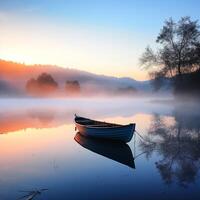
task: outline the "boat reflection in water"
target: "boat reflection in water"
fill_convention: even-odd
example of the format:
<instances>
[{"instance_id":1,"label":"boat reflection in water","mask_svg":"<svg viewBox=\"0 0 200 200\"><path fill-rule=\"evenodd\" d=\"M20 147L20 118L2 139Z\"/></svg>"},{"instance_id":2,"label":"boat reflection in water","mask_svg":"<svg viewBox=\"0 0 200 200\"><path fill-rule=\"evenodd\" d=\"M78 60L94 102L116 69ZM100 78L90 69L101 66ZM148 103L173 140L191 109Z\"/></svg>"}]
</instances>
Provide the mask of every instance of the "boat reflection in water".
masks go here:
<instances>
[{"instance_id":1,"label":"boat reflection in water","mask_svg":"<svg viewBox=\"0 0 200 200\"><path fill-rule=\"evenodd\" d=\"M77 133L74 138L77 143L78 143L83 147L91 151L108 158L120 163L128 166L135 169L135 165L133 155L131 150L128 144L121 142L116 142L108 140L98 139L94 138L90 138L82 136L80 133Z\"/></svg>"}]
</instances>

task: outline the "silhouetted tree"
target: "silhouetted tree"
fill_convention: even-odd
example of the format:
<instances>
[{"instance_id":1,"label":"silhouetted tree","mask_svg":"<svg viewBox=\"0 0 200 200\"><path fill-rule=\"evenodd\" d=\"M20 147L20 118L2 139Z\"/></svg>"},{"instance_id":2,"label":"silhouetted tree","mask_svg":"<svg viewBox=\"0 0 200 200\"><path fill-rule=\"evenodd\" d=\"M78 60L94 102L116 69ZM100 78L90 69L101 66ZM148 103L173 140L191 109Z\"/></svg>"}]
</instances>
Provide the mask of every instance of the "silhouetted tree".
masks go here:
<instances>
[{"instance_id":1,"label":"silhouetted tree","mask_svg":"<svg viewBox=\"0 0 200 200\"><path fill-rule=\"evenodd\" d=\"M65 85L65 89L69 96L70 95L78 95L80 92L80 86L79 82L75 80L76 81L66 81Z\"/></svg>"},{"instance_id":2,"label":"silhouetted tree","mask_svg":"<svg viewBox=\"0 0 200 200\"><path fill-rule=\"evenodd\" d=\"M33 94L38 95L45 95L50 93L56 91L57 87L58 89L58 85L57 83L50 74L45 73L41 73L43 74L39 75L37 79L31 78L33 79L28 80L26 87L27 91Z\"/></svg>"},{"instance_id":3,"label":"silhouetted tree","mask_svg":"<svg viewBox=\"0 0 200 200\"><path fill-rule=\"evenodd\" d=\"M182 74L189 73L193 72L200 69L200 33L199 26L197 21L193 21L188 17L182 17L178 22L174 22L171 18L166 21L158 36L156 41L159 45L159 46L156 52L152 50L152 48L148 46L140 59L142 66L147 69L151 69L150 76L157 81L157 85L161 85L162 81L161 80L165 77L176 77L180 82Z\"/></svg>"},{"instance_id":4,"label":"silhouetted tree","mask_svg":"<svg viewBox=\"0 0 200 200\"><path fill-rule=\"evenodd\" d=\"M46 85L56 88L58 87L58 85L50 74L44 73L42 73L37 79L38 84L41 85Z\"/></svg>"}]
</instances>

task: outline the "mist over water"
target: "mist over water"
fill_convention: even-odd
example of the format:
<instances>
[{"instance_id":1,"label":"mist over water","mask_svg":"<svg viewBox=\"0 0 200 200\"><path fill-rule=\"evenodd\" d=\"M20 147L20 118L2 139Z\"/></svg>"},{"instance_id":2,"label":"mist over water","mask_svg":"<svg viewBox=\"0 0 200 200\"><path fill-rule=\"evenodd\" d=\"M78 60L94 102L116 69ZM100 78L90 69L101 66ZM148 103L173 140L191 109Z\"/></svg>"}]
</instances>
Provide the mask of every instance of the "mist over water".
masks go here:
<instances>
[{"instance_id":1,"label":"mist over water","mask_svg":"<svg viewBox=\"0 0 200 200\"><path fill-rule=\"evenodd\" d=\"M135 198L144 199L185 199L189 197L195 199L199 196L198 186L200 182L199 176L200 158L199 144L200 132L200 109L198 104L173 104L170 99L138 98L82 98L60 99L27 99L0 99L0 161L1 165L0 172L0 200L18 199L25 194L19 191L33 191L48 188L36 197L40 199L107 199L131 199ZM145 141L135 134L132 140L125 146L116 146L123 153L123 157L115 149L112 143L101 143L76 136L73 119L75 113L87 117L121 124L136 123L136 130L141 134ZM93 148L98 147L98 151Z\"/></svg>"}]
</instances>

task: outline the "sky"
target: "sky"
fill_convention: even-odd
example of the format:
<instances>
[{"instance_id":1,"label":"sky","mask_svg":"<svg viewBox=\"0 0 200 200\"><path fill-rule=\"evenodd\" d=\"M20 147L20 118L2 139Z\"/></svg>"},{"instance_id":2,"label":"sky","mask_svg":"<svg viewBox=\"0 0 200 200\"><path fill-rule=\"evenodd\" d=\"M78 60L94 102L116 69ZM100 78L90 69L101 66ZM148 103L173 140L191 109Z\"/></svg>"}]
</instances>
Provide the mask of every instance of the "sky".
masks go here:
<instances>
[{"instance_id":1,"label":"sky","mask_svg":"<svg viewBox=\"0 0 200 200\"><path fill-rule=\"evenodd\" d=\"M156 38L162 27L165 20L171 17L176 20L183 16L189 16L196 21L200 19L200 0L169 0L165 1L161 0L0 0L0 59L9 60L29 64L47 64L58 65L63 67L74 68L94 73L122 77L131 77L137 80L148 80L148 75L147 71L142 70L139 64L139 59L147 45L154 46Z\"/></svg>"}]
</instances>

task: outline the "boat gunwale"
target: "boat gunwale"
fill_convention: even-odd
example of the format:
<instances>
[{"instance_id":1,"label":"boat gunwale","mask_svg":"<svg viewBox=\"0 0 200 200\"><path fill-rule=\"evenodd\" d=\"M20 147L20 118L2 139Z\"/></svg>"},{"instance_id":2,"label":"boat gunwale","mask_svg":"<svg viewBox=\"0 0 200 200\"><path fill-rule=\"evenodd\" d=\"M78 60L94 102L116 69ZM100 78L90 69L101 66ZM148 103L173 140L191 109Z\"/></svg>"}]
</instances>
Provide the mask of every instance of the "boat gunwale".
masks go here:
<instances>
[{"instance_id":1,"label":"boat gunwale","mask_svg":"<svg viewBox=\"0 0 200 200\"><path fill-rule=\"evenodd\" d=\"M113 129L124 128L130 126L135 126L135 123L126 124L126 125L113 124L113 125L117 125L112 127L106 126L108 127L104 126L106 127L99 127L101 126L97 127L99 126L94 127L96 126L85 125L78 123L75 119L75 123L79 125L80 126L92 129ZM102 121L98 121L92 120L90 121L100 122ZM111 125L112 125L112 123L110 123L104 122Z\"/></svg>"}]
</instances>

